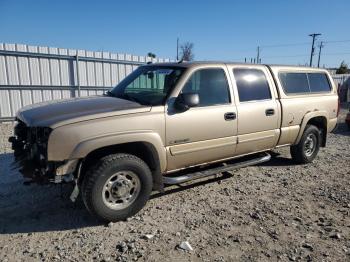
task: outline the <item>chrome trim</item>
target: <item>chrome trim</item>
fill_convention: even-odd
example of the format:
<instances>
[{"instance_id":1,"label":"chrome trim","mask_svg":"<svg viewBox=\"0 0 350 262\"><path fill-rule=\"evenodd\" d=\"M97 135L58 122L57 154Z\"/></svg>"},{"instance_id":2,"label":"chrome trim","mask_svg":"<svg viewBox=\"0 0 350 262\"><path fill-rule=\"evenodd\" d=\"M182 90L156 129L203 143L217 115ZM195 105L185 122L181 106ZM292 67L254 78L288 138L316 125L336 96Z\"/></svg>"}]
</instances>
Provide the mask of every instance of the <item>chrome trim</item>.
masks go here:
<instances>
[{"instance_id":1,"label":"chrome trim","mask_svg":"<svg viewBox=\"0 0 350 262\"><path fill-rule=\"evenodd\" d=\"M254 165L269 161L271 159L271 155L265 152L264 156L260 157L254 159L223 166L210 169L199 172L196 172L175 177L164 176L163 180L164 184L168 184L172 185L179 184L198 179L224 172L252 165Z\"/></svg>"}]
</instances>

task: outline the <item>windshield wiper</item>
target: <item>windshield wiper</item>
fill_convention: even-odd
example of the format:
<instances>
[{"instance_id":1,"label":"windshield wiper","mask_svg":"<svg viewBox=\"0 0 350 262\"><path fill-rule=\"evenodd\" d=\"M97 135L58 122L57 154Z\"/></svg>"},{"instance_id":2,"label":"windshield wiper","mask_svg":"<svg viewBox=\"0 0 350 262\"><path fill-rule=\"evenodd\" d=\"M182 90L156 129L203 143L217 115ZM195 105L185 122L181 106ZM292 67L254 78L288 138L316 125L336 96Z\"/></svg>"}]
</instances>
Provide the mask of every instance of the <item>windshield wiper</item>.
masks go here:
<instances>
[{"instance_id":1,"label":"windshield wiper","mask_svg":"<svg viewBox=\"0 0 350 262\"><path fill-rule=\"evenodd\" d=\"M130 94L125 93L124 94L116 96L116 97L124 99L138 103L142 105L144 104L142 101L137 98L134 97L129 95Z\"/></svg>"},{"instance_id":2,"label":"windshield wiper","mask_svg":"<svg viewBox=\"0 0 350 262\"><path fill-rule=\"evenodd\" d=\"M109 89L104 95L112 97L116 97L115 96Z\"/></svg>"}]
</instances>

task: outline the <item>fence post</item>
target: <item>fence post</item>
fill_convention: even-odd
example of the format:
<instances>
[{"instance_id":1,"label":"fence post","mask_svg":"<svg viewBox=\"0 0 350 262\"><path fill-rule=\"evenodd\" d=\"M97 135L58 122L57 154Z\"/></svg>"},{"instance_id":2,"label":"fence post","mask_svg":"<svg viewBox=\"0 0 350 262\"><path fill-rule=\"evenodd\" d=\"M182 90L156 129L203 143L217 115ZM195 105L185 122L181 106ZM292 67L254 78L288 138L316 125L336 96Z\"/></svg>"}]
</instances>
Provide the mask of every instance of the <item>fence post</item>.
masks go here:
<instances>
[{"instance_id":1,"label":"fence post","mask_svg":"<svg viewBox=\"0 0 350 262\"><path fill-rule=\"evenodd\" d=\"M80 84L79 69L79 59L78 52L77 50L76 57L76 64L77 80L78 96L79 98L81 95L80 88Z\"/></svg>"}]
</instances>

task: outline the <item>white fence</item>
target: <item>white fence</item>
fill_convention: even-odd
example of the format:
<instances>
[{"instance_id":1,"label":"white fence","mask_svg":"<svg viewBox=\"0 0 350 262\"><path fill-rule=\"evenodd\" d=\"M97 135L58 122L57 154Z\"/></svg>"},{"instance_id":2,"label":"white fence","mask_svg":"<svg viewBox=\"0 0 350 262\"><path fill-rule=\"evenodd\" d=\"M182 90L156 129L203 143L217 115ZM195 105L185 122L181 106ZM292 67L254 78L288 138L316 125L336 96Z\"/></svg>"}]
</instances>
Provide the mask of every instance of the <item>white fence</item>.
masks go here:
<instances>
[{"instance_id":1,"label":"white fence","mask_svg":"<svg viewBox=\"0 0 350 262\"><path fill-rule=\"evenodd\" d=\"M337 74L339 75L334 74L333 76L332 74L332 77L337 86L341 86L350 78L350 74Z\"/></svg>"},{"instance_id":2,"label":"white fence","mask_svg":"<svg viewBox=\"0 0 350 262\"><path fill-rule=\"evenodd\" d=\"M49 100L101 94L106 90L120 82L122 79L140 65L150 61L155 62L166 62L171 61L168 59L153 59L143 56L138 56L127 54L117 54L106 52L97 52L82 50L35 46L31 46L20 44L4 44L0 43L0 121L12 120L18 110L23 106ZM350 75L333 75L335 82L341 85L350 77Z\"/></svg>"},{"instance_id":3,"label":"white fence","mask_svg":"<svg viewBox=\"0 0 350 262\"><path fill-rule=\"evenodd\" d=\"M26 105L49 100L101 94L106 90L120 82L122 79L140 65L149 61L156 62L166 62L170 59L153 59L143 56L138 56L127 54L115 54L107 52L94 52L90 51L48 47L32 46L17 44L0 44L0 121L9 120L13 119L17 110Z\"/></svg>"}]
</instances>

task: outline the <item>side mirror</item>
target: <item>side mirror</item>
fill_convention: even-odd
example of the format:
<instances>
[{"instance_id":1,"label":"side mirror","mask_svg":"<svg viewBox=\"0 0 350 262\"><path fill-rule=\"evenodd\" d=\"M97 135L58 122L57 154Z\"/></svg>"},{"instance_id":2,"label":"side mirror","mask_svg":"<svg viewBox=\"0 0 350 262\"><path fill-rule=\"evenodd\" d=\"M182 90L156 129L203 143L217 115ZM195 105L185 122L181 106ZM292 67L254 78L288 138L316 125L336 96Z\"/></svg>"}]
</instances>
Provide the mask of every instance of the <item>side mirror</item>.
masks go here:
<instances>
[{"instance_id":1,"label":"side mirror","mask_svg":"<svg viewBox=\"0 0 350 262\"><path fill-rule=\"evenodd\" d=\"M180 94L176 99L174 104L176 109L180 111L185 111L192 107L195 107L199 105L199 95L196 93L182 93L184 94Z\"/></svg>"}]
</instances>

